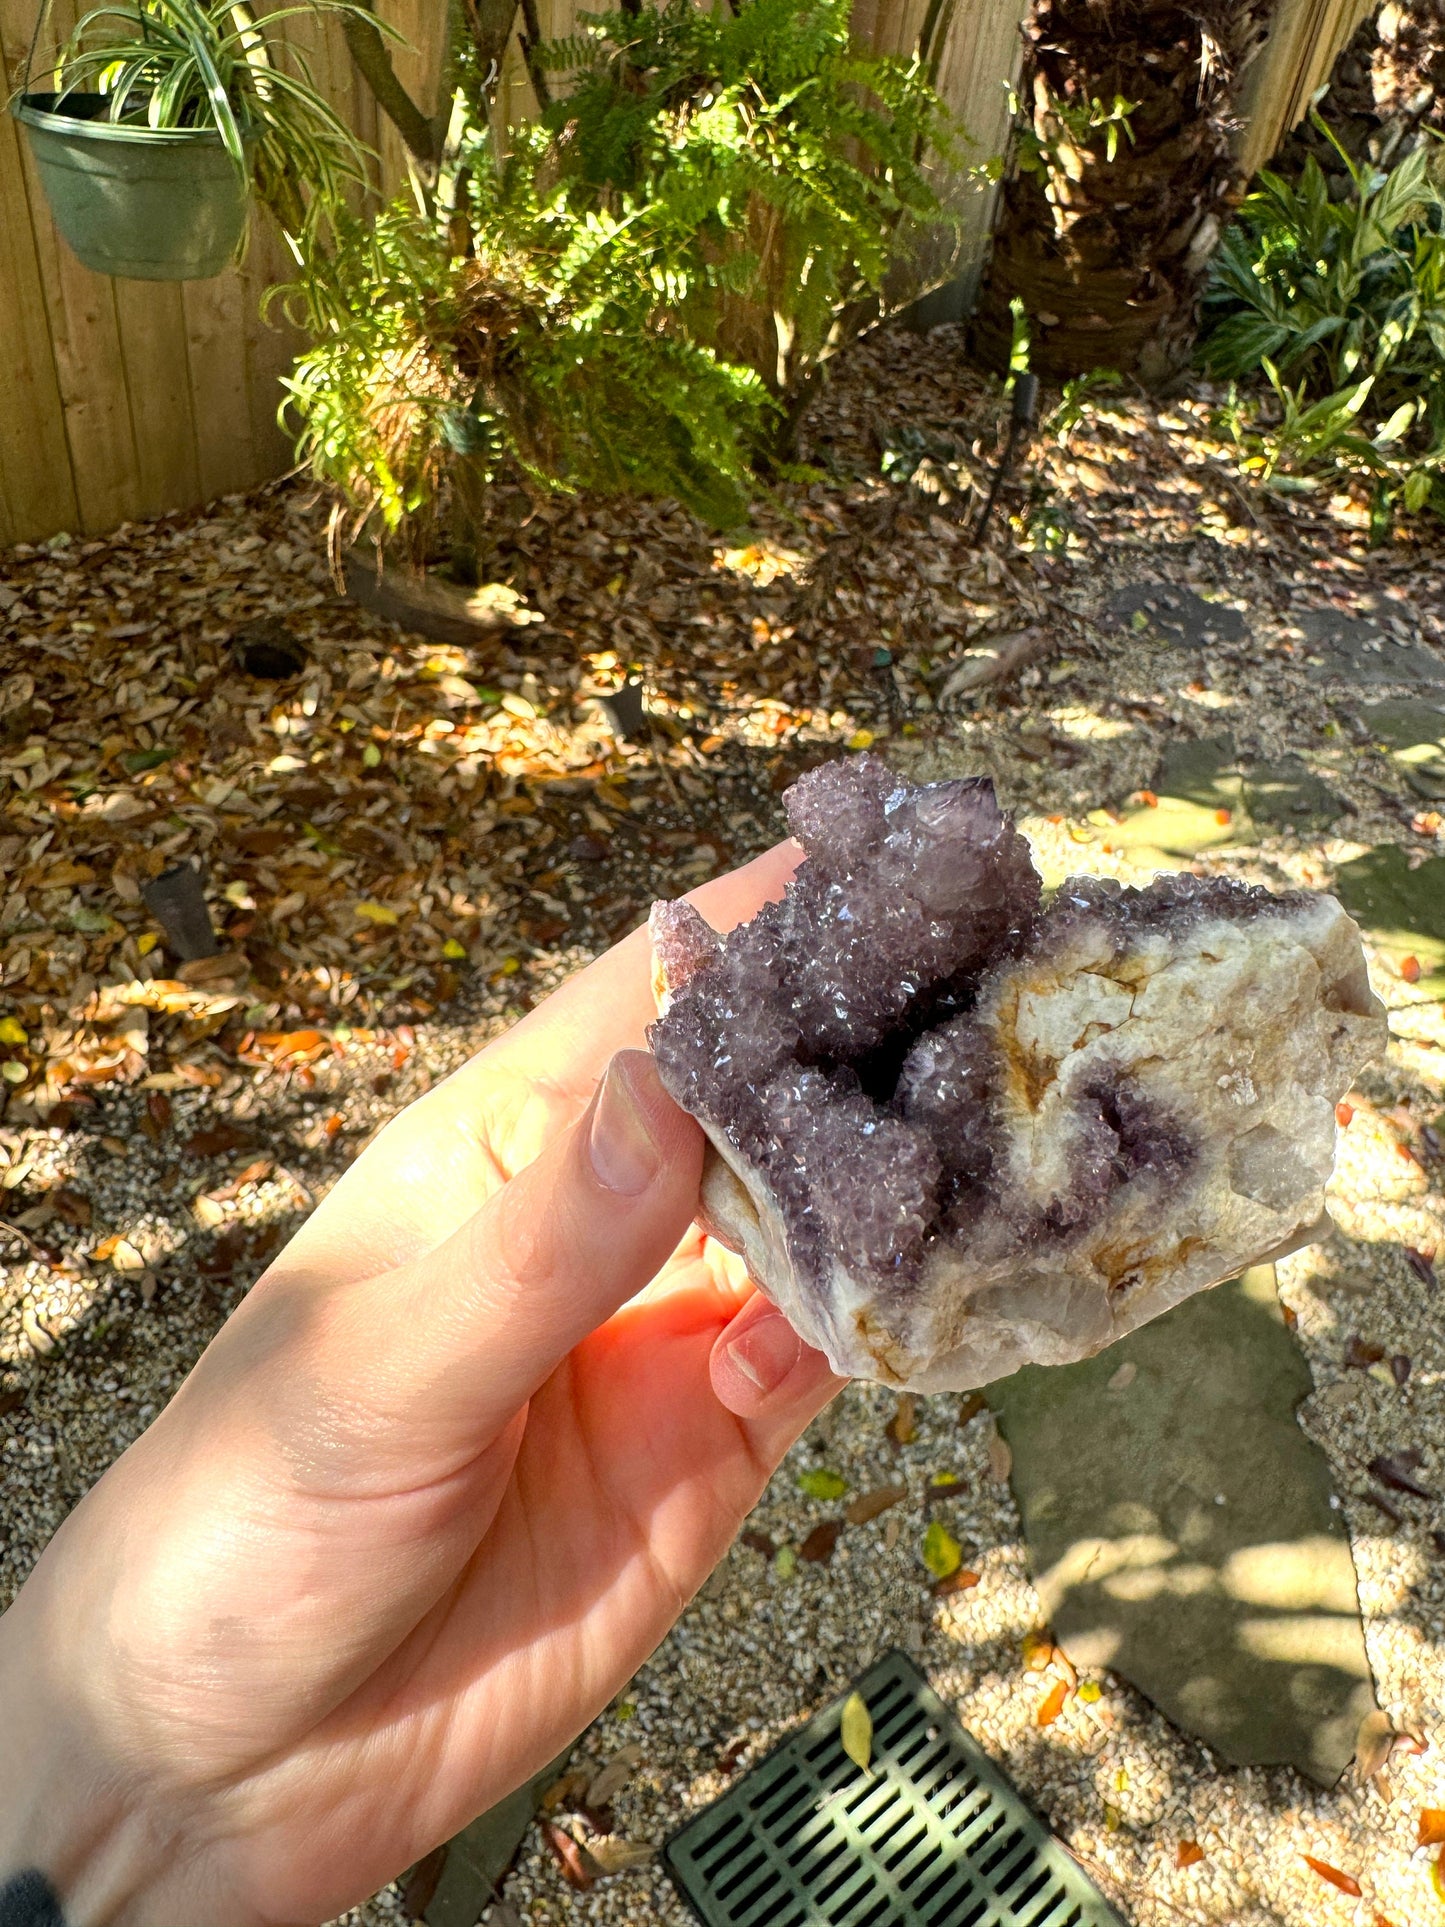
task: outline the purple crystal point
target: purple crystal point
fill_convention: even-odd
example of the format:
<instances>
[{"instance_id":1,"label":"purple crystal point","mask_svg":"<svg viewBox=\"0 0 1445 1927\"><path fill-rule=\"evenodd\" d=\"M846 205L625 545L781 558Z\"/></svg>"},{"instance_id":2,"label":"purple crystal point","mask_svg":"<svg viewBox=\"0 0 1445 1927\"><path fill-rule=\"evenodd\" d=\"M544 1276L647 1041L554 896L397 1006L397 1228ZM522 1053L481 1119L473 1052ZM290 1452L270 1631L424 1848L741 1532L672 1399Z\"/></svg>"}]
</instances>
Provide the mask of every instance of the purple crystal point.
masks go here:
<instances>
[{"instance_id":1,"label":"purple crystal point","mask_svg":"<svg viewBox=\"0 0 1445 1927\"><path fill-rule=\"evenodd\" d=\"M649 1035L665 1087L702 1122L715 1150L704 1176L704 1222L745 1255L754 1277L838 1370L928 1389L981 1383L1025 1362L1077 1359L1188 1294L1307 1234L1319 1214L1333 1150L1333 1103L1384 1040L1355 928L1331 898L1271 893L1220 878L1162 877L1140 890L1109 880L1069 878L1045 912L1028 848L982 779L913 786L868 754L813 770L783 801L805 857L781 899L721 938L687 904L657 905L651 925L668 1007Z\"/></svg>"}]
</instances>

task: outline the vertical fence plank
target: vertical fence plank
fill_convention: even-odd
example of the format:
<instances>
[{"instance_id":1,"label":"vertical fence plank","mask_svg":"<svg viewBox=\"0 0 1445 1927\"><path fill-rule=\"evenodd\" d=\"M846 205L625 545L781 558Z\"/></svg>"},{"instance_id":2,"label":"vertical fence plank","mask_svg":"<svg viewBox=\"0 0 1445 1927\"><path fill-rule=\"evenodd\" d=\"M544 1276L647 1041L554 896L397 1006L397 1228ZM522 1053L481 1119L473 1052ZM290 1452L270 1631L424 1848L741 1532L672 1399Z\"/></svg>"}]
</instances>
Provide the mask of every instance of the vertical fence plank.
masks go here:
<instances>
[{"instance_id":1,"label":"vertical fence plank","mask_svg":"<svg viewBox=\"0 0 1445 1927\"><path fill-rule=\"evenodd\" d=\"M21 129L8 114L0 114L0 546L74 528L79 520L49 319L20 152ZM11 73L17 83L24 50L18 13L8 7L0 13L0 83Z\"/></svg>"},{"instance_id":2,"label":"vertical fence plank","mask_svg":"<svg viewBox=\"0 0 1445 1927\"><path fill-rule=\"evenodd\" d=\"M116 304L137 450L138 496L135 513L148 517L194 506L201 500L198 472L195 411L187 371L187 338L180 283L115 281Z\"/></svg>"},{"instance_id":3,"label":"vertical fence plank","mask_svg":"<svg viewBox=\"0 0 1445 1927\"><path fill-rule=\"evenodd\" d=\"M262 478L255 457L245 353L245 310L252 291L243 277L231 271L213 279L182 284L182 304L186 341L186 365L195 414L198 496L202 500L250 486Z\"/></svg>"},{"instance_id":4,"label":"vertical fence plank","mask_svg":"<svg viewBox=\"0 0 1445 1927\"><path fill-rule=\"evenodd\" d=\"M292 465L292 443L277 423L277 411L283 397L280 381L303 344L300 334L286 322L279 300L271 302L263 319L262 300L267 289L289 280L296 268L273 224L259 222L243 277L246 295L243 345L253 453L258 480L283 474Z\"/></svg>"},{"instance_id":5,"label":"vertical fence plank","mask_svg":"<svg viewBox=\"0 0 1445 1927\"><path fill-rule=\"evenodd\" d=\"M35 252L44 285L66 437L73 468L79 527L87 532L105 531L133 514L139 481L139 468L112 280L85 267L61 240L49 218L42 189L27 152L24 178L32 210Z\"/></svg>"}]
</instances>

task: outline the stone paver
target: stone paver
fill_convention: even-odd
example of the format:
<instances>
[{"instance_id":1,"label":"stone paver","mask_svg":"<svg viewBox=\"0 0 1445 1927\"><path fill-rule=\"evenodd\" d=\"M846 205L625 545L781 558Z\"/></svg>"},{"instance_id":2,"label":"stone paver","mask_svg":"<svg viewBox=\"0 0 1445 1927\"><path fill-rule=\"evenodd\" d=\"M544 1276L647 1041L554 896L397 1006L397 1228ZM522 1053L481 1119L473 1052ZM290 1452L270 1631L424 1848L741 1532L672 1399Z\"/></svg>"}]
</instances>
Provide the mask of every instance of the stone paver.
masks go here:
<instances>
[{"instance_id":1,"label":"stone paver","mask_svg":"<svg viewBox=\"0 0 1445 1927\"><path fill-rule=\"evenodd\" d=\"M1445 687L1445 662L1419 643L1395 635L1368 619L1327 608L1302 612L1297 621L1305 636L1308 658L1342 681L1360 687L1402 685Z\"/></svg>"},{"instance_id":2,"label":"stone paver","mask_svg":"<svg viewBox=\"0 0 1445 1927\"><path fill-rule=\"evenodd\" d=\"M1012 1480L1041 1603L1060 1645L1078 1665L1106 1666L1137 1685L1172 1721L1236 1764L1291 1764L1323 1785L1333 1784L1352 1757L1360 1720L1374 1705L1350 1548L1323 1454L1298 1426L1294 1412L1312 1386L1309 1368L1284 1323L1269 1266L1189 1300L1094 1358L1068 1368L1029 1368L989 1389L989 1399L1013 1454Z\"/></svg>"}]
</instances>

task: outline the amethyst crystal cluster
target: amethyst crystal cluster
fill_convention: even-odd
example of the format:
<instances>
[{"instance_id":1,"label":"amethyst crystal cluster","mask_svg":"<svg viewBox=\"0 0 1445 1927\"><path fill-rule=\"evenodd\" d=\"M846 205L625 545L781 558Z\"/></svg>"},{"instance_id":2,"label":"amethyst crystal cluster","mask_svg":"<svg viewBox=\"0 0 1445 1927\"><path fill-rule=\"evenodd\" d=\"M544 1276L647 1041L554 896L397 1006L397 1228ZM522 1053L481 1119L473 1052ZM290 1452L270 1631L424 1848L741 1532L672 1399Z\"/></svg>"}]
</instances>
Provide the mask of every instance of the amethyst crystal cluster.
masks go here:
<instances>
[{"instance_id":1,"label":"amethyst crystal cluster","mask_svg":"<svg viewBox=\"0 0 1445 1927\"><path fill-rule=\"evenodd\" d=\"M807 854L784 897L724 938L683 901L656 905L651 924L665 1011L650 1036L665 1086L709 1134L703 1210L707 1227L745 1257L755 1281L841 1372L925 1390L978 1385L1029 1362L1062 1363L1088 1354L1194 1291L1308 1239L1321 1217L1334 1146L1334 1103L1386 1041L1382 1011L1370 992L1357 929L1333 899L1180 874L1134 890L1106 880L1069 879L1046 908L1027 846L982 780L913 786L867 755L812 771L785 796L790 826Z\"/></svg>"}]
</instances>

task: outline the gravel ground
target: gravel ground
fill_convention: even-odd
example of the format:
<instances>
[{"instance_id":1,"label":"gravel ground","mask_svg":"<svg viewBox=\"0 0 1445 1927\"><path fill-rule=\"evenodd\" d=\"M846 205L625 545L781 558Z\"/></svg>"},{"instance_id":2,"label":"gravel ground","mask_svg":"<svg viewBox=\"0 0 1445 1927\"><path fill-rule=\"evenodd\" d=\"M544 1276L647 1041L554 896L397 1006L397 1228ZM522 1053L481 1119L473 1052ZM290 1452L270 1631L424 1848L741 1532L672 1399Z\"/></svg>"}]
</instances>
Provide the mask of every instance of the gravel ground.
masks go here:
<instances>
[{"instance_id":1,"label":"gravel ground","mask_svg":"<svg viewBox=\"0 0 1445 1927\"><path fill-rule=\"evenodd\" d=\"M606 554L587 578L585 618L567 614L583 533L559 526L530 561L530 592L549 624L498 650L487 680L522 694L521 739L495 750L469 806L500 848L486 916L472 923L430 883L364 871L347 886L405 909L426 885L428 937L408 933L358 992L330 965L307 969L305 922L267 947L267 893L295 880L237 871L238 889L216 906L254 974L226 998L153 1019L115 1074L65 1085L62 1046L79 1059L85 1002L108 984L158 977L133 903L109 906L112 930L88 936L83 878L47 979L32 956L59 924L53 870L0 915L0 1020L16 1020L31 1051L0 1123L0 1605L70 1507L158 1410L238 1297L384 1117L443 1075L663 894L763 845L778 831L777 791L804 765L867 739L916 770L990 768L1051 872L1128 869L1108 830L1170 743L1232 730L1240 749L1301 758L1351 805L1329 836L1277 835L1199 864L1278 884L1328 884L1337 866L1372 845L1402 845L1412 863L1438 852L1442 833L1386 756L1358 740L1358 696L1310 661L1298 618L1312 608L1366 614L1430 645L1445 551L1421 535L1365 549L1360 504L1340 495L1285 513L1244 491L1207 437L1205 401L1090 417L1067 444L1049 441L1012 493L1013 536L975 554L965 520L994 443L995 401L961 368L951 333L887 340L860 351L811 422L811 457L826 477L759 511L756 530L721 559L664 513L628 510L635 545L673 544L610 600ZM1381 1451L1419 1450L1423 1485L1445 1481L1445 1356L1429 1264L1441 1239L1445 1021L1391 960L1375 960L1377 986L1393 1010L1390 1060L1365 1077L1341 1137L1334 1236L1280 1268L1316 1384L1302 1419L1332 1463L1354 1546L1379 1701L1399 1730L1418 1735L1376 1775L1322 1794L1288 1772L1229 1770L1106 1674L1082 1681L1046 1727L1036 1714L1056 1678L1032 1636L1038 1620L990 1420L940 1396L918 1401L910 1439L896 1399L860 1385L849 1390L799 1444L738 1543L653 1659L578 1747L599 1763L628 1744L641 1748L616 1826L632 1842L655 1843L890 1645L917 1655L933 1682L1138 1927L1416 1927L1441 1913L1428 1857L1414 1850L1420 1809L1445 1804L1445 1544L1432 1502L1370 1494L1367 1461ZM347 606L326 599L318 518L298 496L272 492L217 510L231 536L260 533L236 568L241 615L289 568L303 589L273 596L320 661L411 645ZM531 1921L680 1924L691 1918L654 1862L574 1891L534 1831L508 1884L506 1905ZM134 557L216 539L205 516L89 546L79 569L62 546L0 559L0 585L40 603L57 656L98 580ZM1244 634L1168 647L1154 626L1119 618L1115 591L1144 581L1187 586L1246 619ZM603 744L587 701L622 666L641 664L657 725L646 745ZM908 1498L861 1525L845 1524L826 1561L796 1556L848 1500L809 1500L798 1473L827 1467L847 1481L848 1499L899 1482ZM946 694L970 651L1038 628L1053 652L999 689ZM228 836L219 802L188 815L178 789L155 827L140 823L134 848L203 848L225 876ZM0 772L14 781L1 825L29 837L50 805L15 771L60 716L28 713L0 741ZM938 1516L981 1583L938 1600L919 1557L923 1529ZM15 622L0 644L0 681L35 672L35 635ZM417 959L445 935L467 953L452 982ZM356 1923L403 1918L395 1891L354 1912ZM880 457L902 448L914 486L879 480ZM1359 1881L1358 1900L1327 1884L1305 1854ZM289 531L288 561L267 561L279 515ZM186 781L217 779L198 745Z\"/></svg>"}]
</instances>

